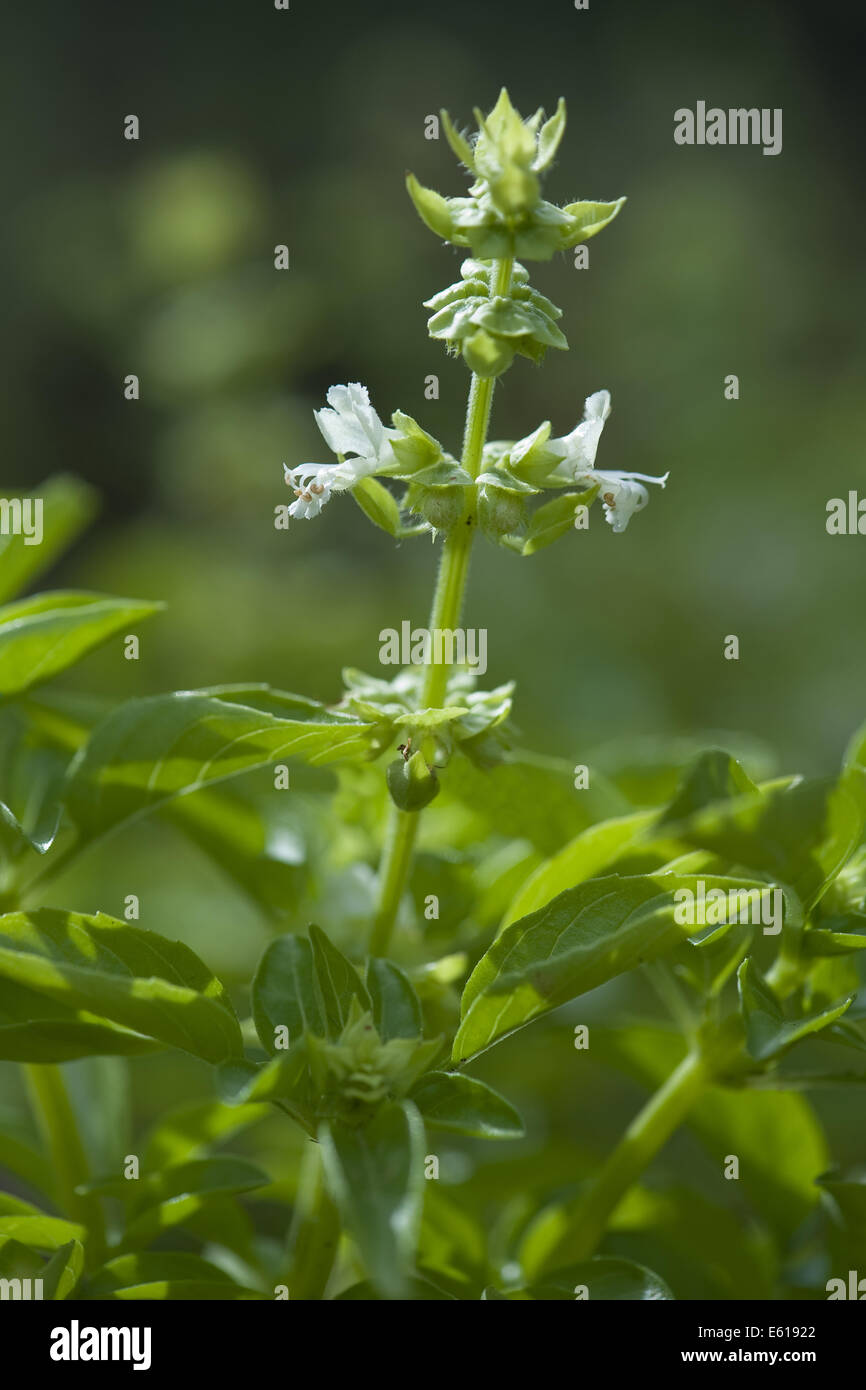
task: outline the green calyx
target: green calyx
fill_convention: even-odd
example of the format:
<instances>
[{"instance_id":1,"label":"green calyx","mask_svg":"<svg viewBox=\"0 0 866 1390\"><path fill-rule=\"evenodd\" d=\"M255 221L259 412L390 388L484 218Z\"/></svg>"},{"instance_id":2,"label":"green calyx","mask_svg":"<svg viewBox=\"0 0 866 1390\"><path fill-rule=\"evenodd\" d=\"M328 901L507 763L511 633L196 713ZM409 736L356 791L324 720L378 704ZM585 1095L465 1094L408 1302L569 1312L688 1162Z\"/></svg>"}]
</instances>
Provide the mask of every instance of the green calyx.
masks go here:
<instances>
[{"instance_id":1,"label":"green calyx","mask_svg":"<svg viewBox=\"0 0 866 1390\"><path fill-rule=\"evenodd\" d=\"M496 377L507 369L518 353L539 364L549 347L568 349L567 339L555 323L563 312L547 298L528 285L528 273L520 263L514 263L507 293L496 293L496 262L467 259L461 267L461 280L424 302L433 312L428 322L429 337L444 341L450 351L462 353L469 369L482 377Z\"/></svg>"},{"instance_id":2,"label":"green calyx","mask_svg":"<svg viewBox=\"0 0 866 1390\"><path fill-rule=\"evenodd\" d=\"M448 198L421 185L412 173L407 178L408 191L422 220L437 235L454 245L469 247L478 260L515 258L549 260L555 252L566 250L596 234L617 215L625 199L608 203L580 202L558 207L541 197L541 176L551 165L565 130L565 102L560 98L555 114L546 121L541 109L525 121L513 107L505 88L487 117L476 109L477 134L470 139L459 133L444 110L441 118L450 146L475 179L467 197Z\"/></svg>"}]
</instances>

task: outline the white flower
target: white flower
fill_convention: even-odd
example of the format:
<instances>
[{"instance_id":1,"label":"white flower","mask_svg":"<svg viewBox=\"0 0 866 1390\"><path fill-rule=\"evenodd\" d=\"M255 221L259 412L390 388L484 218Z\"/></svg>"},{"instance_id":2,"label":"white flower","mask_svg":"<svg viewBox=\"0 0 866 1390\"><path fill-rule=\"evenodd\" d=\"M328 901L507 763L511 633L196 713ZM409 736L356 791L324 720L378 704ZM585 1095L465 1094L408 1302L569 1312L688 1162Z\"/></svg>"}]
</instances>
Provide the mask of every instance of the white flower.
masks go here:
<instances>
[{"instance_id":1,"label":"white flower","mask_svg":"<svg viewBox=\"0 0 866 1390\"><path fill-rule=\"evenodd\" d=\"M563 454L563 461L556 466L555 475L587 487L598 485L606 519L616 533L624 531L633 513L646 506L650 496L642 483L654 483L664 488L670 473L660 477L621 471L602 472L594 467L600 437L611 408L609 391L601 390L586 398L583 421L568 435L551 441L551 447Z\"/></svg>"},{"instance_id":2,"label":"white flower","mask_svg":"<svg viewBox=\"0 0 866 1390\"><path fill-rule=\"evenodd\" d=\"M604 425L610 413L610 393L606 390L600 390L586 398L583 421L568 435L552 441L553 445L565 450L565 462L574 467L593 468L599 442Z\"/></svg>"},{"instance_id":3,"label":"white flower","mask_svg":"<svg viewBox=\"0 0 866 1390\"><path fill-rule=\"evenodd\" d=\"M669 472L661 477L619 471L607 472L591 469L576 480L587 486L600 484L600 494L604 509L605 518L615 533L624 531L633 513L645 507L649 499L649 495L642 482L650 482L664 487L669 476Z\"/></svg>"},{"instance_id":4,"label":"white flower","mask_svg":"<svg viewBox=\"0 0 866 1390\"><path fill-rule=\"evenodd\" d=\"M295 490L296 500L289 508L289 516L308 519L318 515L332 493L350 489L364 478L396 462L390 441L398 432L386 429L370 402L367 388L358 383L331 386L327 394L328 407L314 412L317 424L327 444L338 457L338 463L305 463L291 469L284 463L285 482Z\"/></svg>"},{"instance_id":5,"label":"white flower","mask_svg":"<svg viewBox=\"0 0 866 1390\"><path fill-rule=\"evenodd\" d=\"M361 458L373 460L382 467L394 461L389 439L395 432L386 430L377 413L370 403L368 389L359 383L332 386L327 393L328 408L314 412L318 427L332 451L338 455L354 454Z\"/></svg>"}]
</instances>

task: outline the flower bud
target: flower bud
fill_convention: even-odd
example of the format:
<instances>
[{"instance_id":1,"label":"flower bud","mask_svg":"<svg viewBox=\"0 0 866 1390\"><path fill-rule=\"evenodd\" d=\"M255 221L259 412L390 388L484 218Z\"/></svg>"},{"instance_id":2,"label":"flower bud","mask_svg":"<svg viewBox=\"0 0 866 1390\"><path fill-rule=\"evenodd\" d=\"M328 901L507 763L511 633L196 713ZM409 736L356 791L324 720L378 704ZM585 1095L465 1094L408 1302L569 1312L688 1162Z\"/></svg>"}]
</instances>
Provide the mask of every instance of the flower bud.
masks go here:
<instances>
[{"instance_id":1,"label":"flower bud","mask_svg":"<svg viewBox=\"0 0 866 1390\"><path fill-rule=\"evenodd\" d=\"M428 767L420 751L417 751L406 760L401 756L394 760L386 769L386 781L391 799L400 810L407 812L419 811L431 802L439 792L439 783L435 770Z\"/></svg>"}]
</instances>

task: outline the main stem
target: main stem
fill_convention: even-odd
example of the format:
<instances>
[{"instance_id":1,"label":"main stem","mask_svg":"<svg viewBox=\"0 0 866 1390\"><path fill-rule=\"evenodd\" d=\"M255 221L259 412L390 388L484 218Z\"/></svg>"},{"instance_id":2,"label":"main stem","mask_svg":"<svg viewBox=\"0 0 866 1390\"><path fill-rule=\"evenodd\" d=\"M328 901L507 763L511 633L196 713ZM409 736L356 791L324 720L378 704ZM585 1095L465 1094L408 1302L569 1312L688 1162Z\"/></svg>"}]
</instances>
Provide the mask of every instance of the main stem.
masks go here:
<instances>
[{"instance_id":1,"label":"main stem","mask_svg":"<svg viewBox=\"0 0 866 1390\"><path fill-rule=\"evenodd\" d=\"M628 1190L679 1126L711 1079L704 1061L698 1053L689 1053L637 1115L578 1204L571 1225L571 1233L566 1237L569 1262L588 1258L594 1253L604 1234L610 1218ZM553 1251L547 1263L554 1263Z\"/></svg>"},{"instance_id":2,"label":"main stem","mask_svg":"<svg viewBox=\"0 0 866 1390\"><path fill-rule=\"evenodd\" d=\"M370 938L370 952L374 955L386 955L410 868L420 812L404 812L392 807L380 871L379 906ZM429 621L430 631L455 629L458 625L463 603L476 520L474 503L470 503L467 513L444 543ZM487 438L495 381L493 377L482 378L473 373L469 394L461 460L461 467L475 479L480 472L484 445ZM449 672L449 665L432 663L428 666L421 696L421 708L438 708L444 704ZM514 260L508 258L497 262L491 296L508 294Z\"/></svg>"}]
</instances>

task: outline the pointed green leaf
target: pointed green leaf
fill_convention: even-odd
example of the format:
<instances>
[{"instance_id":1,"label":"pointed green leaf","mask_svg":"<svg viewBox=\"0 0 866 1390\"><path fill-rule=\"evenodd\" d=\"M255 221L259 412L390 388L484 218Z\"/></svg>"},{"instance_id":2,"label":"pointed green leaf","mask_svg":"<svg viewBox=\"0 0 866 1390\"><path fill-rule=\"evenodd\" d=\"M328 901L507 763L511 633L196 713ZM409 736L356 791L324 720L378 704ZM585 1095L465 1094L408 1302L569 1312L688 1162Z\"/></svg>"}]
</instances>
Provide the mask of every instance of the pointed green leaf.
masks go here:
<instances>
[{"instance_id":1,"label":"pointed green leaf","mask_svg":"<svg viewBox=\"0 0 866 1390\"><path fill-rule=\"evenodd\" d=\"M111 1022L216 1063L242 1052L239 1024L221 984L188 947L100 914L89 916L49 909L0 915L0 979L13 981L52 1001L101 1016Z\"/></svg>"},{"instance_id":2,"label":"pointed green leaf","mask_svg":"<svg viewBox=\"0 0 866 1390\"><path fill-rule=\"evenodd\" d=\"M263 1298L268 1295L237 1285L225 1271L196 1255L161 1251L153 1254L145 1253L124 1255L107 1262L88 1282L86 1293L90 1299L214 1299Z\"/></svg>"},{"instance_id":3,"label":"pointed green leaf","mask_svg":"<svg viewBox=\"0 0 866 1390\"><path fill-rule=\"evenodd\" d=\"M54 1252L72 1241L83 1242L87 1237L87 1231L80 1225L63 1219L41 1215L2 1215L0 1219L0 1242L9 1239L17 1241L30 1248Z\"/></svg>"},{"instance_id":4,"label":"pointed green leaf","mask_svg":"<svg viewBox=\"0 0 866 1390\"><path fill-rule=\"evenodd\" d=\"M182 692L128 701L99 723L69 768L67 807L85 843L131 819L166 804L171 798L281 759L297 758L317 765L368 751L370 726L353 716L331 710L318 703L260 686Z\"/></svg>"},{"instance_id":5,"label":"pointed green leaf","mask_svg":"<svg viewBox=\"0 0 866 1390\"><path fill-rule=\"evenodd\" d=\"M451 120L447 111L443 109L440 113L441 120L449 145L457 157L470 172L474 172L474 163L471 146L468 140L458 132Z\"/></svg>"},{"instance_id":6,"label":"pointed green leaf","mask_svg":"<svg viewBox=\"0 0 866 1390\"><path fill-rule=\"evenodd\" d=\"M513 1139L521 1137L525 1132L523 1122L514 1107L491 1087L477 1079L455 1073L430 1072L417 1083L410 1094L426 1123L437 1128L485 1139Z\"/></svg>"},{"instance_id":7,"label":"pointed green leaf","mask_svg":"<svg viewBox=\"0 0 866 1390\"><path fill-rule=\"evenodd\" d=\"M161 609L163 604L74 592L52 592L17 601L0 609L0 695L17 694L49 679L78 661L91 650Z\"/></svg>"},{"instance_id":8,"label":"pointed green leaf","mask_svg":"<svg viewBox=\"0 0 866 1390\"><path fill-rule=\"evenodd\" d=\"M624 196L613 202L601 203L588 201L566 205L562 210L570 217L570 224L560 232L560 249L565 250L587 240L598 233L616 217L626 201Z\"/></svg>"},{"instance_id":9,"label":"pointed green leaf","mask_svg":"<svg viewBox=\"0 0 866 1390\"><path fill-rule=\"evenodd\" d=\"M453 218L448 199L434 191L421 185L412 173L407 175L406 186L417 212L427 227L443 240L466 245L466 240L455 233Z\"/></svg>"},{"instance_id":10,"label":"pointed green leaf","mask_svg":"<svg viewBox=\"0 0 866 1390\"><path fill-rule=\"evenodd\" d=\"M658 822L659 828L681 822L710 804L740 796L757 794L758 789L735 758L720 749L711 749L701 754L687 773L675 796L663 812Z\"/></svg>"},{"instance_id":11,"label":"pointed green leaf","mask_svg":"<svg viewBox=\"0 0 866 1390\"><path fill-rule=\"evenodd\" d=\"M320 1131L322 1157L328 1182L349 1231L356 1242L367 1272L379 1291L388 1298L399 1299L406 1295L418 1231L424 1182L424 1127L415 1105L405 1102L386 1105L366 1128L353 1130L337 1125L323 1124Z\"/></svg>"},{"instance_id":12,"label":"pointed green leaf","mask_svg":"<svg viewBox=\"0 0 866 1390\"><path fill-rule=\"evenodd\" d=\"M420 1002L410 981L401 968L386 959L370 958L367 965L366 986L372 1005L374 1023L383 1042L395 1037L411 1038L420 1037L423 1031Z\"/></svg>"},{"instance_id":13,"label":"pointed green leaf","mask_svg":"<svg viewBox=\"0 0 866 1390\"><path fill-rule=\"evenodd\" d=\"M622 878L616 875L593 879L562 892L545 907L522 918L504 930L477 965L465 987L461 1003L461 1026L454 1044L453 1060L465 1060L535 1017L686 939L690 929L676 924L674 893L692 881L666 874L653 877Z\"/></svg>"},{"instance_id":14,"label":"pointed green leaf","mask_svg":"<svg viewBox=\"0 0 866 1390\"><path fill-rule=\"evenodd\" d=\"M656 812L648 811L602 821L584 830L557 854L543 862L524 883L505 914L500 931L517 920L543 907L560 893L598 875L628 849L654 821Z\"/></svg>"},{"instance_id":15,"label":"pointed green leaf","mask_svg":"<svg viewBox=\"0 0 866 1390\"><path fill-rule=\"evenodd\" d=\"M23 530L6 534L0 530L0 602L5 602L25 588L37 574L51 566L89 523L96 511L96 495L93 489L81 480L72 476L60 474L48 479L36 488L31 497L42 500L41 541L35 545ZM31 529L35 517L30 513Z\"/></svg>"},{"instance_id":16,"label":"pointed green leaf","mask_svg":"<svg viewBox=\"0 0 866 1390\"><path fill-rule=\"evenodd\" d=\"M357 971L347 958L317 926L311 926L309 933L316 976L323 1002L328 1035L337 1038L348 1020L352 998L356 998L363 1012L372 1012L371 1000Z\"/></svg>"},{"instance_id":17,"label":"pointed green leaf","mask_svg":"<svg viewBox=\"0 0 866 1390\"><path fill-rule=\"evenodd\" d=\"M864 817L848 777L840 779L795 780L784 786L726 799L704 807L677 825L671 825L669 833L698 848L706 849L731 863L762 872L775 881L792 885L807 910L813 906L841 869L860 840Z\"/></svg>"},{"instance_id":18,"label":"pointed green leaf","mask_svg":"<svg viewBox=\"0 0 866 1390\"><path fill-rule=\"evenodd\" d=\"M43 1282L43 1298L58 1301L64 1300L73 1292L80 1280L84 1269L84 1247L78 1240L71 1240L56 1251L45 1266L42 1276Z\"/></svg>"},{"instance_id":19,"label":"pointed green leaf","mask_svg":"<svg viewBox=\"0 0 866 1390\"><path fill-rule=\"evenodd\" d=\"M694 876L663 874L627 877L615 875L590 880L564 892L545 907L508 927L480 960L467 983L461 1003L461 1022L452 1053L454 1061L466 1060L537 1017L620 974L669 951L694 933L695 927L679 923L675 894L684 890L697 896L697 880ZM702 878L706 891L716 888L726 891L758 886L727 878Z\"/></svg>"},{"instance_id":20,"label":"pointed green leaf","mask_svg":"<svg viewBox=\"0 0 866 1390\"><path fill-rule=\"evenodd\" d=\"M750 956L737 971L742 1010L746 1025L747 1047L750 1055L758 1061L765 1061L778 1055L794 1043L835 1023L850 1006L855 996L851 996L834 1007L814 1014L792 1019L786 1018L778 1000Z\"/></svg>"},{"instance_id":21,"label":"pointed green leaf","mask_svg":"<svg viewBox=\"0 0 866 1390\"><path fill-rule=\"evenodd\" d=\"M269 1114L265 1105L251 1105L233 1109L218 1101L206 1100L173 1107L159 1116L146 1138L142 1158L142 1167L147 1171L168 1167L197 1156L212 1145L236 1134Z\"/></svg>"},{"instance_id":22,"label":"pointed green leaf","mask_svg":"<svg viewBox=\"0 0 866 1390\"><path fill-rule=\"evenodd\" d=\"M538 137L538 148L536 157L533 163L533 168L538 172L545 170L551 163L565 132L566 120L566 107L564 99L560 98L555 113L541 127Z\"/></svg>"},{"instance_id":23,"label":"pointed green leaf","mask_svg":"<svg viewBox=\"0 0 866 1390\"><path fill-rule=\"evenodd\" d=\"M305 937L286 935L275 940L266 949L254 977L252 991L253 1016L260 1041L267 1052L275 1056L281 1056L275 1041L277 1028L286 1027L290 1043L298 1041L306 1031L318 1036L325 1036L327 1027L323 1001L314 963L312 944Z\"/></svg>"},{"instance_id":24,"label":"pointed green leaf","mask_svg":"<svg viewBox=\"0 0 866 1390\"><path fill-rule=\"evenodd\" d=\"M138 1214L158 1204L192 1195L205 1197L237 1195L267 1185L269 1179L263 1171L246 1159L231 1155L217 1155L168 1167L152 1174L143 1171L138 1180L114 1176L82 1184L77 1191L98 1196L108 1196L134 1204Z\"/></svg>"},{"instance_id":25,"label":"pointed green leaf","mask_svg":"<svg viewBox=\"0 0 866 1390\"><path fill-rule=\"evenodd\" d=\"M368 477L360 480L351 490L354 500L369 519L376 525L393 537L399 536L401 527L400 510L394 497L386 487L374 478Z\"/></svg>"},{"instance_id":26,"label":"pointed green leaf","mask_svg":"<svg viewBox=\"0 0 866 1390\"><path fill-rule=\"evenodd\" d=\"M532 513L522 551L523 555L528 556L553 543L574 528L577 508L590 506L598 491L596 486L580 493L570 492L561 494L539 507Z\"/></svg>"}]
</instances>

